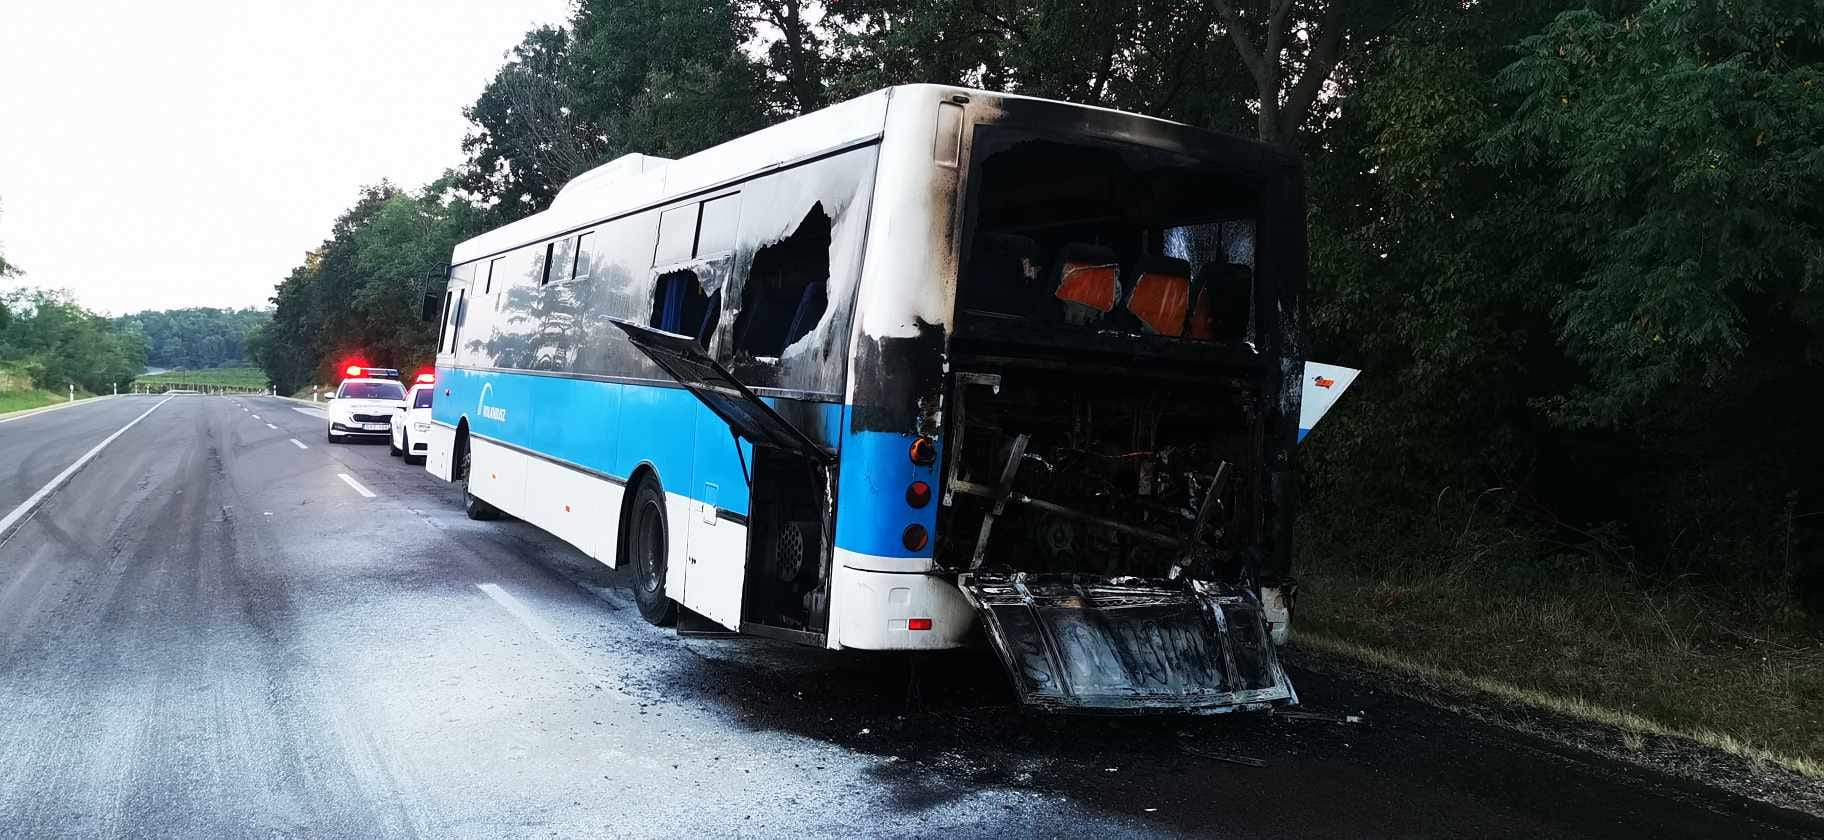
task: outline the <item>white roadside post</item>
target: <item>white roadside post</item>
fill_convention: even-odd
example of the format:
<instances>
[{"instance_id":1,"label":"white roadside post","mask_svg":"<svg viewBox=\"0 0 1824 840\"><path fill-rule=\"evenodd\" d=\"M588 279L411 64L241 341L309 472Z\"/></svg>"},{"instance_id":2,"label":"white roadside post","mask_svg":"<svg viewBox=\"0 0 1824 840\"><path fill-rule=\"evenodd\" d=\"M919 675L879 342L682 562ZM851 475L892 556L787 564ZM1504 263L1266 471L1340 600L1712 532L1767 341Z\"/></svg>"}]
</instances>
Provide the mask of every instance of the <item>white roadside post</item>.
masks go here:
<instances>
[{"instance_id":1,"label":"white roadside post","mask_svg":"<svg viewBox=\"0 0 1824 840\"><path fill-rule=\"evenodd\" d=\"M74 402L73 384L69 384L69 402Z\"/></svg>"}]
</instances>

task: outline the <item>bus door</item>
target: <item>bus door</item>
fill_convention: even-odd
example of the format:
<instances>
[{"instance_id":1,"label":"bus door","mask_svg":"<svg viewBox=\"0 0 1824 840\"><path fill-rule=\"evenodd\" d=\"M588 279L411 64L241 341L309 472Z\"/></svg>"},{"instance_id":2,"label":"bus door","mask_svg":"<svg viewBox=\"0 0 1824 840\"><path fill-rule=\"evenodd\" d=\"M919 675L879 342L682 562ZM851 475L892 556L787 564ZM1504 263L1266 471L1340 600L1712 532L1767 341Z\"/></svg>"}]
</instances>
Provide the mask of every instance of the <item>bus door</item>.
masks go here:
<instances>
[{"instance_id":1,"label":"bus door","mask_svg":"<svg viewBox=\"0 0 1824 840\"><path fill-rule=\"evenodd\" d=\"M733 377L729 371L709 356L693 337L663 331L621 319L610 319L628 335L630 341L697 398L728 426L732 436L755 445L757 462L762 448L791 455L822 465L834 464L835 454L806 435ZM692 563L685 580L686 605L729 629L741 630L744 583L747 567L746 545L711 538L710 528L722 526L709 518L717 516L713 505L693 504L688 552ZM742 468L751 488L755 464L745 463ZM699 537L717 556L699 555Z\"/></svg>"}]
</instances>

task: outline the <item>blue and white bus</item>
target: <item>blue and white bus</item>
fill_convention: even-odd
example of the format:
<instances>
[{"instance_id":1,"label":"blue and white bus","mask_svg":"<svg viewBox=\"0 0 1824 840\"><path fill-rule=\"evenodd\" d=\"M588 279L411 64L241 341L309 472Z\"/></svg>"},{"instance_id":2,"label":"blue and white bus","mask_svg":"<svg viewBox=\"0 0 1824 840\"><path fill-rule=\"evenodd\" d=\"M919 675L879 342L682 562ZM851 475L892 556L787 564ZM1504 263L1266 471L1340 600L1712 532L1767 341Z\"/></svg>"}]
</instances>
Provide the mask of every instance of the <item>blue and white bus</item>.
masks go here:
<instances>
[{"instance_id":1,"label":"blue and white bus","mask_svg":"<svg viewBox=\"0 0 1824 840\"><path fill-rule=\"evenodd\" d=\"M1298 353L1305 254L1301 164L1275 147L1134 114L974 90L916 84L879 91L673 161L630 154L572 180L546 210L458 245L444 295L428 470L463 485L471 517L508 514L552 533L609 566L629 565L642 615L658 624L679 618L833 649L922 650L960 647L982 634L1007 666L1022 701L1044 708L1219 711L1295 701L1272 643L1289 621L1293 454L1301 435L1301 394L1312 385Z\"/></svg>"}]
</instances>

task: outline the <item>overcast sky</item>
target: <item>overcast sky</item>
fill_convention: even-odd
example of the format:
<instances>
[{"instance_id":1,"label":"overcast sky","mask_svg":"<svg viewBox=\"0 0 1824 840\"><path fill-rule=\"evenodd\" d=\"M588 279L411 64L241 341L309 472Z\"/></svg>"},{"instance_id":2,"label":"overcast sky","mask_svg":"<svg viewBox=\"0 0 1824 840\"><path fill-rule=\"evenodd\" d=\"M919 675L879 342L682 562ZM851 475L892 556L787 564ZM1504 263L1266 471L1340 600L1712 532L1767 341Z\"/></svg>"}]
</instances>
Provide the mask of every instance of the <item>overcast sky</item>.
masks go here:
<instances>
[{"instance_id":1,"label":"overcast sky","mask_svg":"<svg viewBox=\"0 0 1824 840\"><path fill-rule=\"evenodd\" d=\"M0 253L28 273L10 284L72 289L85 306L111 314L188 306L264 306L275 284L326 236L334 216L354 202L359 186L387 179L410 189L461 162L462 106L472 103L510 48L533 26L564 21L569 0L82 0L0 0Z\"/></svg>"}]
</instances>

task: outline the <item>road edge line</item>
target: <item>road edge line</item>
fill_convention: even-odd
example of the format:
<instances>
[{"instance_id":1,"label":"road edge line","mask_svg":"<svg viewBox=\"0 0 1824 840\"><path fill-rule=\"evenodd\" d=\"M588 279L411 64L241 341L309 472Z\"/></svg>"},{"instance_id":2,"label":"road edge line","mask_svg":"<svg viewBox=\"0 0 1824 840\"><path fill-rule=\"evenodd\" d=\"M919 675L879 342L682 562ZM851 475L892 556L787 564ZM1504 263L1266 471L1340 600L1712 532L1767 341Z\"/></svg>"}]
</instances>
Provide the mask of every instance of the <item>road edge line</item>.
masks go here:
<instances>
[{"instance_id":1,"label":"road edge line","mask_svg":"<svg viewBox=\"0 0 1824 840\"><path fill-rule=\"evenodd\" d=\"M105 438L67 467L44 486L0 520L0 540L4 540L16 526L25 520L40 505L78 471L111 443L174 397L166 397L128 423Z\"/></svg>"}]
</instances>

